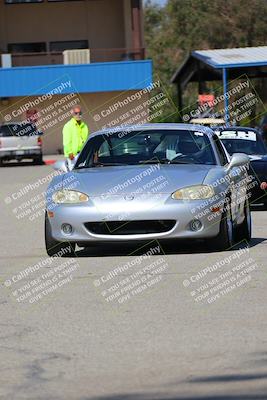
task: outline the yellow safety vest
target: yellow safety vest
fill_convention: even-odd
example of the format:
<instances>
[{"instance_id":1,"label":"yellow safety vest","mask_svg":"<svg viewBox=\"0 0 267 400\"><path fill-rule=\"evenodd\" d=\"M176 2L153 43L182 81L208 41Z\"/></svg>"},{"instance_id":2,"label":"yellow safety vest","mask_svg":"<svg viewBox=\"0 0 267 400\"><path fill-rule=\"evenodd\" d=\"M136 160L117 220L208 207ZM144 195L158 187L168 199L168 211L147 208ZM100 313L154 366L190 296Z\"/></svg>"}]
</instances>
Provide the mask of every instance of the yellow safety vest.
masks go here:
<instances>
[{"instance_id":1,"label":"yellow safety vest","mask_svg":"<svg viewBox=\"0 0 267 400\"><path fill-rule=\"evenodd\" d=\"M75 156L80 152L89 134L89 130L87 124L82 121L79 125L78 123L74 118L70 118L72 119L66 123L63 128L63 140L64 154L67 158L71 153Z\"/></svg>"}]
</instances>

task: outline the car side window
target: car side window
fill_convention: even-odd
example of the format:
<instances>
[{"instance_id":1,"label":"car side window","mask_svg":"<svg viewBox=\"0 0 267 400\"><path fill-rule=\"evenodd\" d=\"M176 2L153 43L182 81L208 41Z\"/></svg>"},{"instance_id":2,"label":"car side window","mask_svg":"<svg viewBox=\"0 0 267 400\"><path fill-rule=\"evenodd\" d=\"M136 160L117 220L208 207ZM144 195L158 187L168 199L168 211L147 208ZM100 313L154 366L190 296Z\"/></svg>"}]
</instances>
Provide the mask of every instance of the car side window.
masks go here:
<instances>
[{"instance_id":1,"label":"car side window","mask_svg":"<svg viewBox=\"0 0 267 400\"><path fill-rule=\"evenodd\" d=\"M101 157L106 156L110 156L110 149L107 141L105 139L104 141L101 145L98 151L98 156Z\"/></svg>"},{"instance_id":2,"label":"car side window","mask_svg":"<svg viewBox=\"0 0 267 400\"><path fill-rule=\"evenodd\" d=\"M213 138L215 144L219 157L221 165L226 165L228 162L228 160L222 145L220 141L220 140L217 135L214 135Z\"/></svg>"}]
</instances>

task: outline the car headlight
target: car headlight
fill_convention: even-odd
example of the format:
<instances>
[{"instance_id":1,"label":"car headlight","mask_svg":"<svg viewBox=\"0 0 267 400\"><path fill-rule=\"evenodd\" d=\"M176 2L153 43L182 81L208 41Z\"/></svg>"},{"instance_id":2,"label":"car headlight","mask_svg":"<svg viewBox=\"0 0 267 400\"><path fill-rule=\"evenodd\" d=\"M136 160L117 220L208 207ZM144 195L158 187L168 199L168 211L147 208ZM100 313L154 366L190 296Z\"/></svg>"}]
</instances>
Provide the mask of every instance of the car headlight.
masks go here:
<instances>
[{"instance_id":1,"label":"car headlight","mask_svg":"<svg viewBox=\"0 0 267 400\"><path fill-rule=\"evenodd\" d=\"M207 199L213 197L215 194L213 187L206 185L196 185L194 186L186 187L178 190L176 191L172 194L172 198L176 200L192 200Z\"/></svg>"},{"instance_id":2,"label":"car headlight","mask_svg":"<svg viewBox=\"0 0 267 400\"><path fill-rule=\"evenodd\" d=\"M87 202L90 198L85 194L81 192L72 190L59 190L52 195L52 199L54 203L67 204L74 204L78 203Z\"/></svg>"}]
</instances>

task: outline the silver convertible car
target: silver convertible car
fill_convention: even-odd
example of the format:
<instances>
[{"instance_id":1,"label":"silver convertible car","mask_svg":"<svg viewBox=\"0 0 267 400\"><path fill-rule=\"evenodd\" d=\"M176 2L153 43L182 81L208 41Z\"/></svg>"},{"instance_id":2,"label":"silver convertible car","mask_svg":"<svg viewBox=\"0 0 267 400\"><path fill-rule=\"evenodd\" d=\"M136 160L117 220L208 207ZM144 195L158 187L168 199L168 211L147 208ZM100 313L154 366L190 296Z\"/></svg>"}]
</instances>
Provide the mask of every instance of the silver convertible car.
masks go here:
<instances>
[{"instance_id":1,"label":"silver convertible car","mask_svg":"<svg viewBox=\"0 0 267 400\"><path fill-rule=\"evenodd\" d=\"M118 242L185 239L189 242L196 240L204 240L215 250L225 250L234 245L236 241L249 241L251 237L251 218L247 195L249 158L246 154L236 153L230 157L218 137L210 128L187 124L173 124L164 123L124 127L108 130L104 130L91 134L71 171L64 161L57 162L54 168L63 171L53 178L47 190L45 222L45 239L48 256L75 252L75 246L84 247Z\"/></svg>"}]
</instances>

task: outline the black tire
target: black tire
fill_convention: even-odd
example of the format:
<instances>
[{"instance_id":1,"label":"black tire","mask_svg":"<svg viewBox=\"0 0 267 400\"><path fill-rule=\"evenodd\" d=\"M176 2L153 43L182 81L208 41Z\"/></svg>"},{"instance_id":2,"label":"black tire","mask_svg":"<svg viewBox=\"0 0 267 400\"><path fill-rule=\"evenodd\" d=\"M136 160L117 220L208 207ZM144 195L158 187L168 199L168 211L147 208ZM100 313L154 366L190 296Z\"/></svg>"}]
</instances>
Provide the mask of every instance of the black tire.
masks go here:
<instances>
[{"instance_id":1,"label":"black tire","mask_svg":"<svg viewBox=\"0 0 267 400\"><path fill-rule=\"evenodd\" d=\"M45 214L45 243L46 249L48 256L52 257L55 256L64 257L69 256L71 257L75 255L75 243L65 242L61 242L56 240L52 237L51 230L51 226L48 218L47 211Z\"/></svg>"},{"instance_id":2,"label":"black tire","mask_svg":"<svg viewBox=\"0 0 267 400\"><path fill-rule=\"evenodd\" d=\"M4 160L0 159L0 167L4 166L3 165L3 161Z\"/></svg>"},{"instance_id":3,"label":"black tire","mask_svg":"<svg viewBox=\"0 0 267 400\"><path fill-rule=\"evenodd\" d=\"M215 238L211 239L210 243L209 245L210 249L217 251L223 251L231 248L234 244L235 243L234 238L234 230L231 211L231 202L229 197L228 196L224 205L224 211L223 211L220 223L220 229L219 233Z\"/></svg>"},{"instance_id":4,"label":"black tire","mask_svg":"<svg viewBox=\"0 0 267 400\"><path fill-rule=\"evenodd\" d=\"M34 158L33 161L34 165L43 165L43 160L42 155L39 156Z\"/></svg>"},{"instance_id":5,"label":"black tire","mask_svg":"<svg viewBox=\"0 0 267 400\"><path fill-rule=\"evenodd\" d=\"M249 202L247 199L244 208L245 218L243 222L236 228L236 240L239 242L243 241L250 242L251 238L251 216Z\"/></svg>"}]
</instances>

